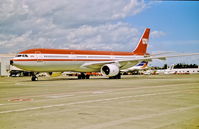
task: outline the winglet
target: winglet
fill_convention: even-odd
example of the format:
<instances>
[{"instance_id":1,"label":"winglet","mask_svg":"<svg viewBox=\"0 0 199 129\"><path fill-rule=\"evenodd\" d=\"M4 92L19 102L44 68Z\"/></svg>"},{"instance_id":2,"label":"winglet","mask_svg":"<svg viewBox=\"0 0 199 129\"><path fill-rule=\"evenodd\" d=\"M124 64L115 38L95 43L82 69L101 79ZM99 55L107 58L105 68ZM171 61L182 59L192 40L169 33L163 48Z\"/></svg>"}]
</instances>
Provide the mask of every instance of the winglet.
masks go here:
<instances>
[{"instance_id":1,"label":"winglet","mask_svg":"<svg viewBox=\"0 0 199 129\"><path fill-rule=\"evenodd\" d=\"M150 29L151 28L146 28L139 42L134 51L132 51L133 54L138 55L144 55L148 53L146 53L149 39Z\"/></svg>"}]
</instances>

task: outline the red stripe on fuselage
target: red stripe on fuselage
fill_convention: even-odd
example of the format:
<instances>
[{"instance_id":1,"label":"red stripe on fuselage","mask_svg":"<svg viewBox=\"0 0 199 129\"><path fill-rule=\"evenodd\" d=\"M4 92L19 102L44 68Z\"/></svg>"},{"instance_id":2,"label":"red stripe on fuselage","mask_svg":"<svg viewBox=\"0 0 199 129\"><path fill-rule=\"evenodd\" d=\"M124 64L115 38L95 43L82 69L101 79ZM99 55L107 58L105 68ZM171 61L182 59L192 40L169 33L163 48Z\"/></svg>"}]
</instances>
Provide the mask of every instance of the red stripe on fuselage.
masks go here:
<instances>
[{"instance_id":1,"label":"red stripe on fuselage","mask_svg":"<svg viewBox=\"0 0 199 129\"><path fill-rule=\"evenodd\" d=\"M112 61L114 60L108 59L14 59L11 61Z\"/></svg>"},{"instance_id":2,"label":"red stripe on fuselage","mask_svg":"<svg viewBox=\"0 0 199 129\"><path fill-rule=\"evenodd\" d=\"M40 48L36 49L31 49L20 52L19 54L72 54L87 55L118 55L123 56L128 55L126 56L133 55L141 55L136 53L130 52L122 52L116 51L118 52L114 51L99 51L83 50L75 50L59 49L45 49Z\"/></svg>"}]
</instances>

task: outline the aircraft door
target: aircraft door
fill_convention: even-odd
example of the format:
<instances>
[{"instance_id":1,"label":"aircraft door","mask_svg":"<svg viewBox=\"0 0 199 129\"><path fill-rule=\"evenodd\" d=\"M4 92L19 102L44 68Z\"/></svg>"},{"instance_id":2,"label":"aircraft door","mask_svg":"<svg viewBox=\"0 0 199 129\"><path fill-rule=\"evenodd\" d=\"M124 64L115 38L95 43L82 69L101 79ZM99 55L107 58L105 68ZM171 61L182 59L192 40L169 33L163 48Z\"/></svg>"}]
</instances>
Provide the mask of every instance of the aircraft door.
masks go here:
<instances>
[{"instance_id":1,"label":"aircraft door","mask_svg":"<svg viewBox=\"0 0 199 129\"><path fill-rule=\"evenodd\" d=\"M77 57L74 52L71 52L70 57L71 60L73 61L77 61Z\"/></svg>"},{"instance_id":2,"label":"aircraft door","mask_svg":"<svg viewBox=\"0 0 199 129\"><path fill-rule=\"evenodd\" d=\"M42 55L40 51L36 51L35 54L36 54L37 62L43 62L43 53Z\"/></svg>"}]
</instances>

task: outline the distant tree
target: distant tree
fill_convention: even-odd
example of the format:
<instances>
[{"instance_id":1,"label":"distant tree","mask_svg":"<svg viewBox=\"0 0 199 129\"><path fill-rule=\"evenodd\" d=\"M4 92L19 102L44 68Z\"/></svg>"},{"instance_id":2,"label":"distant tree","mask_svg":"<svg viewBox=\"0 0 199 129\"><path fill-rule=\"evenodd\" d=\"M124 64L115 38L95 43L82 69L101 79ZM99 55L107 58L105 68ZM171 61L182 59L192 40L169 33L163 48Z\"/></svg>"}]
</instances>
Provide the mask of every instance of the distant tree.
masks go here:
<instances>
[{"instance_id":1,"label":"distant tree","mask_svg":"<svg viewBox=\"0 0 199 129\"><path fill-rule=\"evenodd\" d=\"M168 67L167 63L166 65L165 63L162 69L167 69Z\"/></svg>"},{"instance_id":2,"label":"distant tree","mask_svg":"<svg viewBox=\"0 0 199 129\"><path fill-rule=\"evenodd\" d=\"M198 68L198 65L196 64L185 64L179 63L175 65L174 68Z\"/></svg>"}]
</instances>

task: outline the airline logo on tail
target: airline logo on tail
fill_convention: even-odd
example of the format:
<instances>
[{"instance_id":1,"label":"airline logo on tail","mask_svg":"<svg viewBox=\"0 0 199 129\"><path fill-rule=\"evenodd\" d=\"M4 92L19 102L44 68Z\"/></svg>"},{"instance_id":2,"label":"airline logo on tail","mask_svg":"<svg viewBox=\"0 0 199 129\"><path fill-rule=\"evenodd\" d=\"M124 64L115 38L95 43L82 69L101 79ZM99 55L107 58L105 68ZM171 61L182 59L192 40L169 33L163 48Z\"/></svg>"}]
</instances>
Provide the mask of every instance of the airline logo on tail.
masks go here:
<instances>
[{"instance_id":1,"label":"airline logo on tail","mask_svg":"<svg viewBox=\"0 0 199 129\"><path fill-rule=\"evenodd\" d=\"M148 44L148 39L143 38L142 41L143 44Z\"/></svg>"},{"instance_id":2,"label":"airline logo on tail","mask_svg":"<svg viewBox=\"0 0 199 129\"><path fill-rule=\"evenodd\" d=\"M146 61L141 61L141 62L134 66L127 69L121 70L121 71L125 72L137 70L143 70L148 68L148 62Z\"/></svg>"},{"instance_id":3,"label":"airline logo on tail","mask_svg":"<svg viewBox=\"0 0 199 129\"><path fill-rule=\"evenodd\" d=\"M149 62L143 61L139 63L135 66L140 67L140 69L143 69L147 67L148 63Z\"/></svg>"},{"instance_id":4,"label":"airline logo on tail","mask_svg":"<svg viewBox=\"0 0 199 129\"><path fill-rule=\"evenodd\" d=\"M146 54L149 39L150 29L148 28L146 28L139 42L134 51L132 51L133 54L138 55L146 55L147 53Z\"/></svg>"}]
</instances>

